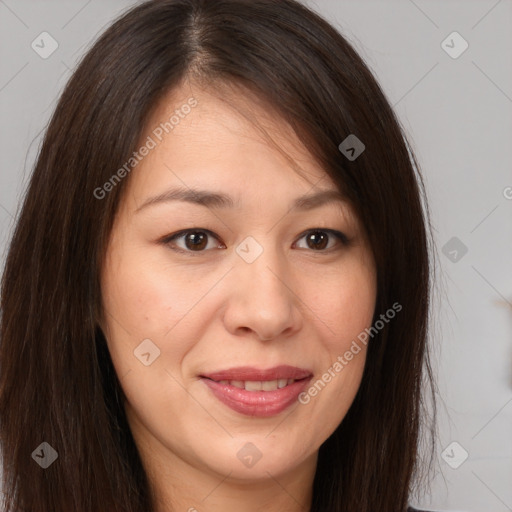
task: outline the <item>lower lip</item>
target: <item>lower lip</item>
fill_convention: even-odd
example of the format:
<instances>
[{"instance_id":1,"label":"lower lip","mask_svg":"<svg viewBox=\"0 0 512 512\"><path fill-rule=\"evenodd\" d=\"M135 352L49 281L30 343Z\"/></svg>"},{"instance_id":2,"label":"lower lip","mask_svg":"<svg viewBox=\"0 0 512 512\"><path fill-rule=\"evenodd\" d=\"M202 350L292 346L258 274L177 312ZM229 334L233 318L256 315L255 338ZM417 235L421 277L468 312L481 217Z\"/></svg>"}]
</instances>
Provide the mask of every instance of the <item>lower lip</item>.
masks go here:
<instances>
[{"instance_id":1,"label":"lower lip","mask_svg":"<svg viewBox=\"0 0 512 512\"><path fill-rule=\"evenodd\" d=\"M276 390L270 391L249 391L226 384L222 384L207 378L202 378L203 381L220 401L235 411L245 415L259 417L270 417L281 413L297 401L298 396L306 387L311 379L310 377L295 382L292 384Z\"/></svg>"}]
</instances>

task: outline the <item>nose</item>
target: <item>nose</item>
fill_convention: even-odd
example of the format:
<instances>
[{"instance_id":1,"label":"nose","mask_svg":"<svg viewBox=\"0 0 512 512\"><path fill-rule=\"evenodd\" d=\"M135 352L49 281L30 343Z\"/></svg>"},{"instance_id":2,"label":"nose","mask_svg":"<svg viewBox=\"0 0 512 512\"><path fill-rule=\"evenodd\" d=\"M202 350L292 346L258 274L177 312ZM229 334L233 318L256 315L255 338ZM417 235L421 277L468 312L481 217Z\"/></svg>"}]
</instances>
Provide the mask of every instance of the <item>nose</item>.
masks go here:
<instances>
[{"instance_id":1,"label":"nose","mask_svg":"<svg viewBox=\"0 0 512 512\"><path fill-rule=\"evenodd\" d=\"M289 337L301 329L303 320L300 308L300 300L295 291L298 284L293 282L294 278L283 257L268 248L254 262L248 263L240 259L236 261L235 266L230 276L230 287L228 301L224 316L225 327L232 335L240 335L244 333L252 333L261 340L267 341L281 337Z\"/></svg>"}]
</instances>

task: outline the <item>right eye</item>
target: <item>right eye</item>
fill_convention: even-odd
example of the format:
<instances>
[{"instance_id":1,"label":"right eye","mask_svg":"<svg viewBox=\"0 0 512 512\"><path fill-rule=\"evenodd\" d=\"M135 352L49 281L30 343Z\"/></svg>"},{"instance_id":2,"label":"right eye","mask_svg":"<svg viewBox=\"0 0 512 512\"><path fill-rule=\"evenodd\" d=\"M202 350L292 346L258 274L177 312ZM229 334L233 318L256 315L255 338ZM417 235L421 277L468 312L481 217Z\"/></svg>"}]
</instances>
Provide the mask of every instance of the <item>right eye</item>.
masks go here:
<instances>
[{"instance_id":1,"label":"right eye","mask_svg":"<svg viewBox=\"0 0 512 512\"><path fill-rule=\"evenodd\" d=\"M162 241L162 243L168 246L173 250L184 253L203 252L216 248L226 248L220 241L218 244L210 243L209 237L214 238L219 242L219 238L212 232L206 229L196 228L178 232L165 237ZM181 242L181 246L178 242Z\"/></svg>"}]
</instances>

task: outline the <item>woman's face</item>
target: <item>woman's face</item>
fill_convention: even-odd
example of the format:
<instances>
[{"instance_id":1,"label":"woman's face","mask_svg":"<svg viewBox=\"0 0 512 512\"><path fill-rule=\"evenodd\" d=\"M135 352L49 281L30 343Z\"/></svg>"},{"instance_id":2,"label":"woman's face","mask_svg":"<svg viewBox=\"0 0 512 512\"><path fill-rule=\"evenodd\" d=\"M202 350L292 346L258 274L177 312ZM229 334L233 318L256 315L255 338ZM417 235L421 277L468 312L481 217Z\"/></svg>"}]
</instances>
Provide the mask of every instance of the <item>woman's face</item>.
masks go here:
<instances>
[{"instance_id":1,"label":"woman's face","mask_svg":"<svg viewBox=\"0 0 512 512\"><path fill-rule=\"evenodd\" d=\"M104 318L102 324L112 359L126 397L127 417L145 464L158 470L200 472L245 481L290 475L297 471L314 472L317 450L345 417L360 384L366 356L365 345L349 360L345 356L360 333L371 324L376 298L376 279L373 260L362 227L347 204L339 199L335 185L280 120L248 102L254 116L301 169L302 176L293 169L293 164L249 122L226 104L204 90L180 89L169 95L152 116L142 140L148 150L140 150L113 228L102 275Z\"/></svg>"}]
</instances>

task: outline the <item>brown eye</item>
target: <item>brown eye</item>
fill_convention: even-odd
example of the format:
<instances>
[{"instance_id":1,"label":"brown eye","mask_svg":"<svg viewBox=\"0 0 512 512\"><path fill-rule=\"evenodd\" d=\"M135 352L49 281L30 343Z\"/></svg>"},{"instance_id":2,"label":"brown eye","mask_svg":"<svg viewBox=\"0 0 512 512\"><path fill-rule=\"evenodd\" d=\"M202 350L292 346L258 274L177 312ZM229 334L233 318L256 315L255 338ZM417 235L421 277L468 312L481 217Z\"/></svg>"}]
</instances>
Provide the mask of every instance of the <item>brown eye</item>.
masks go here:
<instances>
[{"instance_id":1,"label":"brown eye","mask_svg":"<svg viewBox=\"0 0 512 512\"><path fill-rule=\"evenodd\" d=\"M307 243L310 248L316 250L321 250L325 249L329 242L328 238L329 238L327 234L323 232L317 231L309 233L306 237Z\"/></svg>"},{"instance_id":2,"label":"brown eye","mask_svg":"<svg viewBox=\"0 0 512 512\"><path fill-rule=\"evenodd\" d=\"M207 246L208 240L208 235L203 232L198 231L196 232L191 232L186 234L184 238L185 244L187 248L194 251L199 250L199 251L203 249Z\"/></svg>"},{"instance_id":3,"label":"brown eye","mask_svg":"<svg viewBox=\"0 0 512 512\"><path fill-rule=\"evenodd\" d=\"M162 243L171 247L171 249L181 252L197 252L195 253L204 252L213 248L226 248L219 241L216 245L212 240L219 240L213 233L208 230L200 229L190 229L169 236L163 239Z\"/></svg>"},{"instance_id":4,"label":"brown eye","mask_svg":"<svg viewBox=\"0 0 512 512\"><path fill-rule=\"evenodd\" d=\"M306 247L299 247L313 250L314 251L322 251L332 249L336 247L336 241L343 246L348 246L349 242L346 235L338 231L323 229L316 229L309 231L302 236L300 240L305 239L306 243Z\"/></svg>"}]
</instances>

